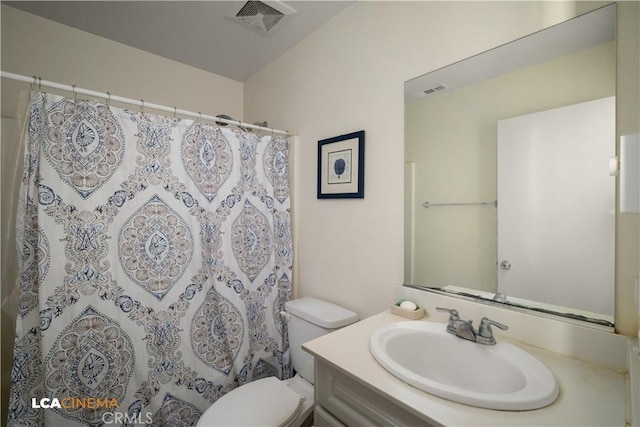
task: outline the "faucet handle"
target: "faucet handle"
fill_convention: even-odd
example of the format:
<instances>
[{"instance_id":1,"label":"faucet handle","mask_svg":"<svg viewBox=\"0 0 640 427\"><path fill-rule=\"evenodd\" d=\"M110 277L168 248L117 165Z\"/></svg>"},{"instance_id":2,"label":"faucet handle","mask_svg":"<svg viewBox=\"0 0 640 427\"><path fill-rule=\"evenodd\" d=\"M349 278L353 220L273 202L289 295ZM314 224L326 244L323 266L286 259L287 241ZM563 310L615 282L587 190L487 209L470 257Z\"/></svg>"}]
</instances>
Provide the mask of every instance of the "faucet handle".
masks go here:
<instances>
[{"instance_id":1,"label":"faucet handle","mask_svg":"<svg viewBox=\"0 0 640 427\"><path fill-rule=\"evenodd\" d=\"M456 334L456 328L454 324L459 321L460 321L459 313L456 309L452 309L440 307L436 307L436 310L440 312L448 312L449 314L449 318L447 328L447 332L454 334Z\"/></svg>"},{"instance_id":2,"label":"faucet handle","mask_svg":"<svg viewBox=\"0 0 640 427\"><path fill-rule=\"evenodd\" d=\"M459 313L456 309L452 309L440 307L436 307L436 310L440 312L448 312L450 316L449 317L449 321L450 323L455 321L460 320Z\"/></svg>"},{"instance_id":3,"label":"faucet handle","mask_svg":"<svg viewBox=\"0 0 640 427\"><path fill-rule=\"evenodd\" d=\"M478 341L482 340L484 344L488 344L490 345L495 344L495 339L493 335L492 325L497 327L502 330L508 330L508 326L490 319L484 316L481 320L480 325L478 331Z\"/></svg>"}]
</instances>

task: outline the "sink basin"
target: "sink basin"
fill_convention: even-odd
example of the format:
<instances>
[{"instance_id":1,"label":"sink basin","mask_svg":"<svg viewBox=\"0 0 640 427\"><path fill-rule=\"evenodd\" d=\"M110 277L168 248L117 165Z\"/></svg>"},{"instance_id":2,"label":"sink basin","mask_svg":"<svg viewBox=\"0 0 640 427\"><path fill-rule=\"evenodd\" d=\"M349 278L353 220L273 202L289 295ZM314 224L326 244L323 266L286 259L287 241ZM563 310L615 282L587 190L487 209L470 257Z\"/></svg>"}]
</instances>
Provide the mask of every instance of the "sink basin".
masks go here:
<instances>
[{"instance_id":1,"label":"sink basin","mask_svg":"<svg viewBox=\"0 0 640 427\"><path fill-rule=\"evenodd\" d=\"M492 346L480 344L462 339L446 332L446 325L434 322L415 321L393 323L380 328L373 333L370 340L370 351L378 362L394 376L419 389L446 399L473 406L491 409L516 411L537 409L551 404L558 397L559 389L553 373L535 357L510 343L500 342Z\"/></svg>"}]
</instances>

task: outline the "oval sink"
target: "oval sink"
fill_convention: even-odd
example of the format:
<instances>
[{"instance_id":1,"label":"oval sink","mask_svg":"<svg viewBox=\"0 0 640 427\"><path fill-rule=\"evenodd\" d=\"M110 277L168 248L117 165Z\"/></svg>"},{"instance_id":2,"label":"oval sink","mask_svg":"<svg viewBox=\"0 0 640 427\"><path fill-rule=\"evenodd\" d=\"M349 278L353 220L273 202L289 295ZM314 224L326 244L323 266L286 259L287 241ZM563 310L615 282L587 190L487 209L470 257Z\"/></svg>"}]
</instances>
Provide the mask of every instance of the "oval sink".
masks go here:
<instances>
[{"instance_id":1,"label":"oval sink","mask_svg":"<svg viewBox=\"0 0 640 427\"><path fill-rule=\"evenodd\" d=\"M414 321L389 324L375 331L370 340L370 351L378 362L393 375L411 385L429 393L464 404L490 409L519 411L537 409L551 404L558 397L559 389L553 373L537 359L523 350L509 343L499 342L495 345L489 346L462 339L446 332L446 325L433 322L420 322Z\"/></svg>"}]
</instances>

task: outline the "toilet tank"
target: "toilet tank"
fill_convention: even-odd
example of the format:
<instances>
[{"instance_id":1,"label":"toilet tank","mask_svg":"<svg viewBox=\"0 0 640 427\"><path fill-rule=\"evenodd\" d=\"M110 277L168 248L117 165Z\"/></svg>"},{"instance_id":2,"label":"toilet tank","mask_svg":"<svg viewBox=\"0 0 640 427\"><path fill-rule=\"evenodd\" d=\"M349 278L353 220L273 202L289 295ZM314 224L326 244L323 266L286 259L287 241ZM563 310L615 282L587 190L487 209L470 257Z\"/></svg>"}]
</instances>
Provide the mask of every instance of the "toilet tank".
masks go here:
<instances>
[{"instance_id":1,"label":"toilet tank","mask_svg":"<svg viewBox=\"0 0 640 427\"><path fill-rule=\"evenodd\" d=\"M313 357L302 349L302 344L306 342L331 332L342 327L353 323L358 320L357 314L340 306L325 301L310 297L306 297L285 302L285 311L291 315L288 328L291 353L291 361L294 368L303 378L314 384L314 362Z\"/></svg>"}]
</instances>

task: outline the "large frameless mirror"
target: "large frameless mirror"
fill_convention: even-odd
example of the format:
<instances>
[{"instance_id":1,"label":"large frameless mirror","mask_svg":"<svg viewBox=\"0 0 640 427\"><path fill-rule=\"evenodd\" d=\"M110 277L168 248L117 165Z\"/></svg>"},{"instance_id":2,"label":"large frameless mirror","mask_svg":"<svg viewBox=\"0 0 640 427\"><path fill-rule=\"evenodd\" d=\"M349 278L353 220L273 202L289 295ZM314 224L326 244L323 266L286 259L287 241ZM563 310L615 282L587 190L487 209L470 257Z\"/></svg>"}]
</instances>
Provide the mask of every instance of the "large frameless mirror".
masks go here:
<instances>
[{"instance_id":1,"label":"large frameless mirror","mask_svg":"<svg viewBox=\"0 0 640 427\"><path fill-rule=\"evenodd\" d=\"M515 41L405 82L405 285L492 301L516 307L567 316L613 328L614 313L615 223L615 176L610 175L610 161L615 155L615 98L616 80L615 5L610 5Z\"/></svg>"}]
</instances>

